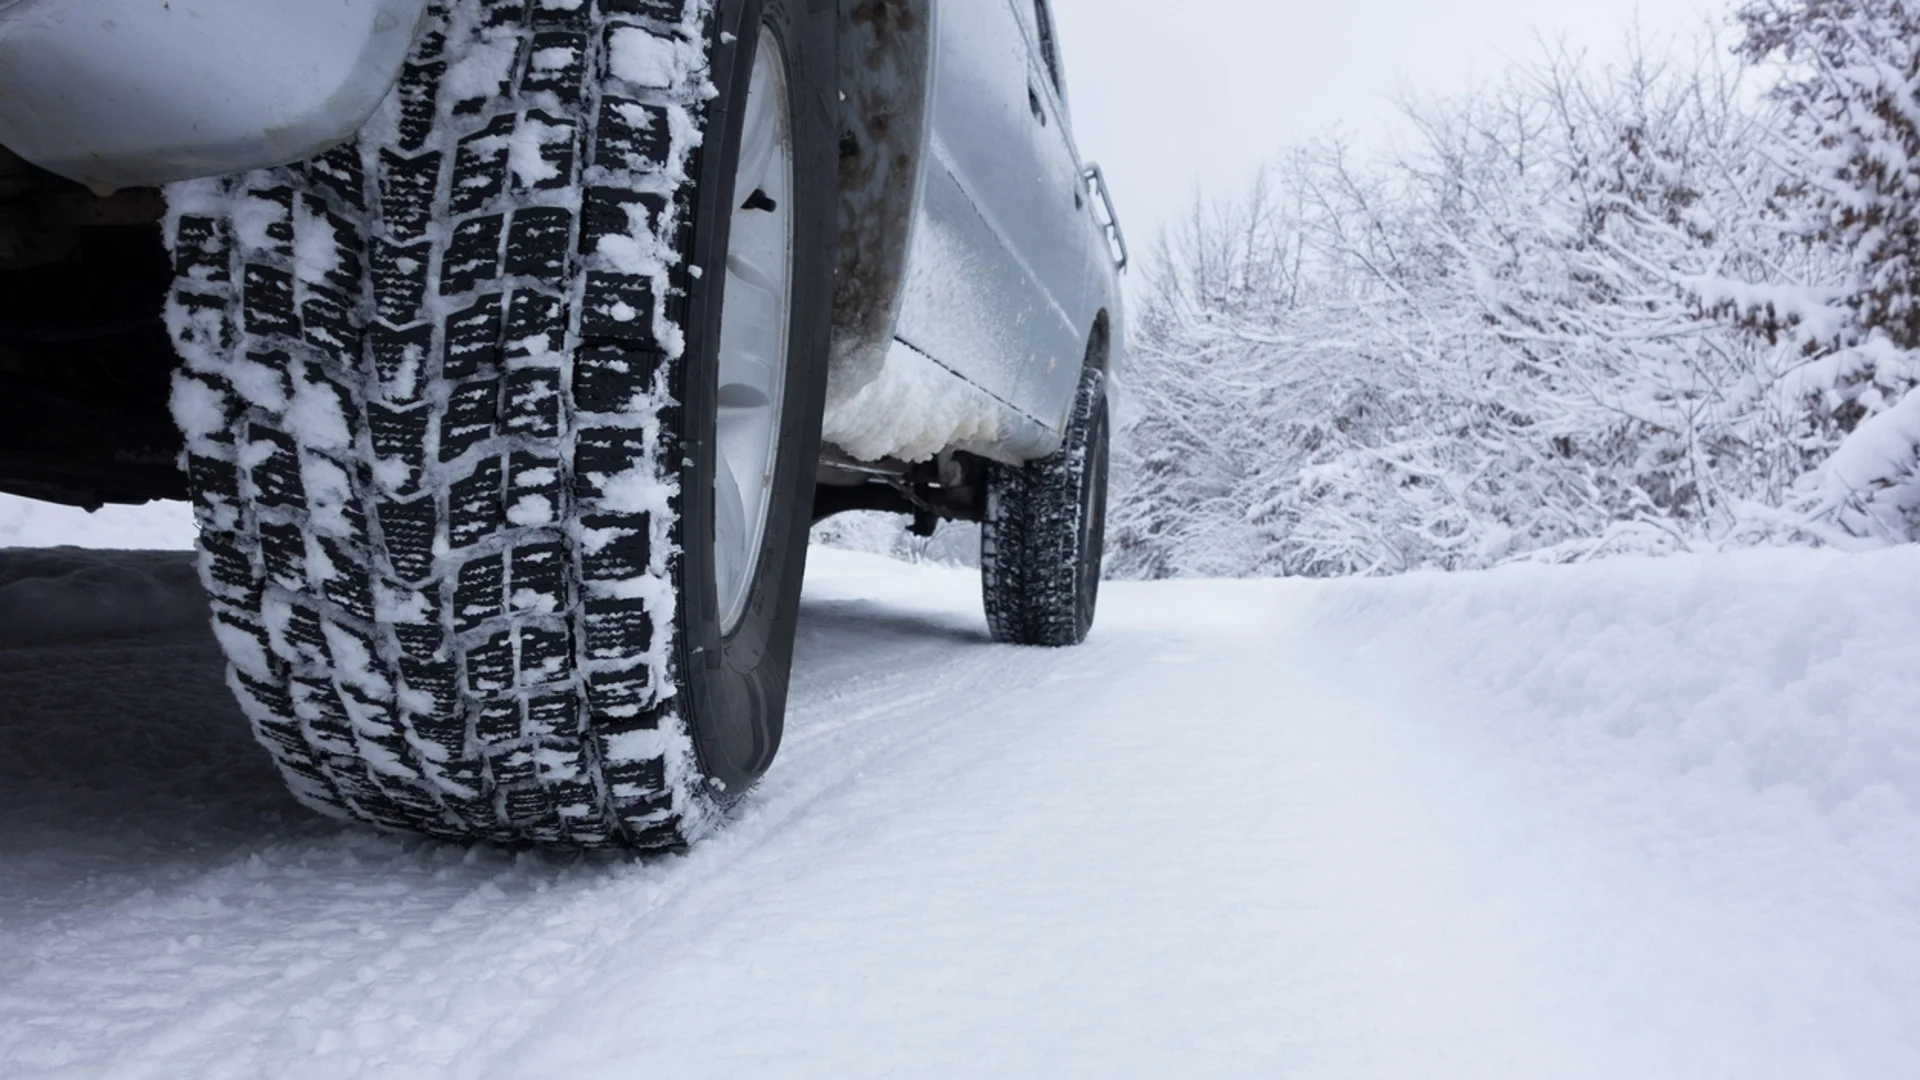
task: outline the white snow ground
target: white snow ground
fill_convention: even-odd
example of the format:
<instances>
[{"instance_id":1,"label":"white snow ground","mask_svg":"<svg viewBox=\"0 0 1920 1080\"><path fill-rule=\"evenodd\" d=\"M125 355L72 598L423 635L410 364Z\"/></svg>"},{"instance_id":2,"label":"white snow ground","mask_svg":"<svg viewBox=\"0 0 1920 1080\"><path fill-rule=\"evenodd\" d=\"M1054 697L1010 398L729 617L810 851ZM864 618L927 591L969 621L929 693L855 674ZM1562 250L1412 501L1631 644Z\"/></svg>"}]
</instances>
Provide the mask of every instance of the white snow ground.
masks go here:
<instances>
[{"instance_id":1,"label":"white snow ground","mask_svg":"<svg viewBox=\"0 0 1920 1080\"><path fill-rule=\"evenodd\" d=\"M1920 549L1869 555L1779 552L1364 582L1110 584L1094 640L1077 651L1021 651L987 644L971 574L817 549L810 572L788 742L774 773L727 832L684 857L646 861L468 850L347 830L305 815L283 795L228 700L179 555L0 551L0 1077L34 1077L1273 1076L1319 1078L1893 1078L1920 1076Z\"/></svg>"}]
</instances>

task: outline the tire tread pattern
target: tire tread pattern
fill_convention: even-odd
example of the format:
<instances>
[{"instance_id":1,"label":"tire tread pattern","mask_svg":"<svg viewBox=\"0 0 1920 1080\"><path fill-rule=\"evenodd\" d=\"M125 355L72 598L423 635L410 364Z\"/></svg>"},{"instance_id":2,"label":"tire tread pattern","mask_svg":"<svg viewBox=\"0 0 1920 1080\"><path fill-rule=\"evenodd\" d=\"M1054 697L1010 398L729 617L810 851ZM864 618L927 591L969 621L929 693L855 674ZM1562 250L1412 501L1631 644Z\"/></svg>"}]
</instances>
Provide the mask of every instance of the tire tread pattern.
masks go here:
<instances>
[{"instance_id":1,"label":"tire tread pattern","mask_svg":"<svg viewBox=\"0 0 1920 1080\"><path fill-rule=\"evenodd\" d=\"M707 0L449 0L433 4L399 86L358 139L304 164L170 187L167 232L178 274L166 314L184 363L173 393L201 535L201 566L234 692L297 797L329 814L439 837L590 847L679 848L706 828L714 812L674 699L678 377L694 170L707 97ZM614 59L622 47L662 59L660 86L622 82Z\"/></svg>"},{"instance_id":2,"label":"tire tread pattern","mask_svg":"<svg viewBox=\"0 0 1920 1080\"><path fill-rule=\"evenodd\" d=\"M1062 447L1053 456L1018 467L995 463L989 467L987 511L983 524L981 557L984 603L991 636L1000 643L1060 647L1080 644L1090 628L1098 583L1097 567L1089 577L1084 561L1100 559L1101 522L1088 527L1087 515L1105 509L1088 497L1089 471L1104 464L1105 412L1105 374L1090 366L1084 371ZM1094 551L1081 550L1091 540Z\"/></svg>"}]
</instances>

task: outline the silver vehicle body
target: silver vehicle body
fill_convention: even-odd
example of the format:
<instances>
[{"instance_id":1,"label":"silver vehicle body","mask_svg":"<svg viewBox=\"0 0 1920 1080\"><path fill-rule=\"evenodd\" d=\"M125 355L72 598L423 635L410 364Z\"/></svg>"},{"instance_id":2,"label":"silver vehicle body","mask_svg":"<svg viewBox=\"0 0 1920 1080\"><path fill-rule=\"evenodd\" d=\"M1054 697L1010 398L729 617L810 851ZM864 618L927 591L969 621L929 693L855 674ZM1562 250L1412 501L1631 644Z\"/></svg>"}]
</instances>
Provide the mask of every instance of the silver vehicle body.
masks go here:
<instances>
[{"instance_id":1,"label":"silver vehicle body","mask_svg":"<svg viewBox=\"0 0 1920 1080\"><path fill-rule=\"evenodd\" d=\"M1041 0L842 0L842 121L852 138L843 148L841 270L825 436L857 458L923 458L943 449L964 449L1012 462L1042 457L1057 449L1085 358L1116 369L1122 334L1118 272L1123 245L1103 191L1096 198L1074 143L1053 31Z\"/></svg>"},{"instance_id":2,"label":"silver vehicle body","mask_svg":"<svg viewBox=\"0 0 1920 1080\"><path fill-rule=\"evenodd\" d=\"M368 119L399 75L427 0L0 0L0 143L41 167L101 189L145 186L296 161L347 138Z\"/></svg>"},{"instance_id":3,"label":"silver vehicle body","mask_svg":"<svg viewBox=\"0 0 1920 1080\"><path fill-rule=\"evenodd\" d=\"M1117 270L1125 255L1110 208L1074 146L1055 40L1043 0L840 0L843 115L841 249L825 436L855 461L920 461L957 449L1009 462L1037 459L1058 448L1085 358L1115 369L1123 339ZM383 100L401 67L427 0L0 0L0 145L45 168L101 189L142 186L279 164L308 157L353 135Z\"/></svg>"}]
</instances>

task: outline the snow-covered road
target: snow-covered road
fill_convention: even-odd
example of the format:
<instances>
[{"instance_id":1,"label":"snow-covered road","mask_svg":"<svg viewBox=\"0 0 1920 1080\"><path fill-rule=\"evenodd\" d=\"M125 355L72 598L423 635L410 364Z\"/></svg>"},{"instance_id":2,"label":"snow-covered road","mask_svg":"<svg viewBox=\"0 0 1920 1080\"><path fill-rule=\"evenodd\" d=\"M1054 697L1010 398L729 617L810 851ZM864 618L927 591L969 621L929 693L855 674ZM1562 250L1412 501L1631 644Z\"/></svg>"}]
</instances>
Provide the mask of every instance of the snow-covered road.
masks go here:
<instances>
[{"instance_id":1,"label":"snow-covered road","mask_svg":"<svg viewBox=\"0 0 1920 1080\"><path fill-rule=\"evenodd\" d=\"M1280 1076L1318 1078L1897 1078L1920 1072L1920 550L1859 556L1782 552L1364 582L1110 584L1094 639L1078 651L1021 651L987 644L971 573L815 550L788 739L774 773L726 832L683 858L577 859L432 845L335 827L292 805L230 705L180 557L0 551L0 1077Z\"/></svg>"}]
</instances>

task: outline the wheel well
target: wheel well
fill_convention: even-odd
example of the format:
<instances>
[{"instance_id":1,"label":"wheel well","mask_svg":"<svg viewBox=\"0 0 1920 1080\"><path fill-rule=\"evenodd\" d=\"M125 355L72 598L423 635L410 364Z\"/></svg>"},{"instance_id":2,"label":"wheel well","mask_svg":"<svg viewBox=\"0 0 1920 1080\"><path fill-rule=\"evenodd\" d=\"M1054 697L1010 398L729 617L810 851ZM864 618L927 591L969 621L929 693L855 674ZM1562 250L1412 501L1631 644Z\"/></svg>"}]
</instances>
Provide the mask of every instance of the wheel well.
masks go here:
<instances>
[{"instance_id":1,"label":"wheel well","mask_svg":"<svg viewBox=\"0 0 1920 1080\"><path fill-rule=\"evenodd\" d=\"M892 340L906 266L912 218L927 147L926 108L932 56L932 0L839 0L840 191L838 269L834 302L830 384L858 389L880 373Z\"/></svg>"}]
</instances>

